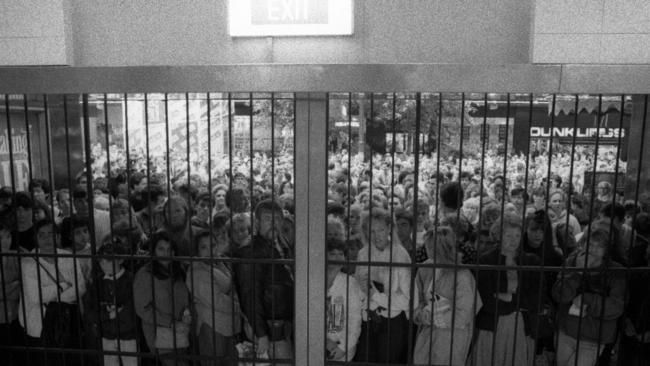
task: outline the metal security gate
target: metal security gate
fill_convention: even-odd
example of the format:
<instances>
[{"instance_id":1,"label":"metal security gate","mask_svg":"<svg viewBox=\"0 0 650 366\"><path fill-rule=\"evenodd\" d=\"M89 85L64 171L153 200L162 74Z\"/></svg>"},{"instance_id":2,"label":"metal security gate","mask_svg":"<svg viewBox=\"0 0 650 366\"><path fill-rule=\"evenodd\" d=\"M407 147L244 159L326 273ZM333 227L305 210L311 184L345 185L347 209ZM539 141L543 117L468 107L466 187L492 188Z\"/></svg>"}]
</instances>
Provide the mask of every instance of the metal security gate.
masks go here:
<instances>
[{"instance_id":1,"label":"metal security gate","mask_svg":"<svg viewBox=\"0 0 650 366\"><path fill-rule=\"evenodd\" d=\"M578 330L594 325L595 337L576 336L575 348L594 345L597 354L612 346L620 364L623 347L634 347L621 324L612 342L610 324L632 313L641 324L644 312L631 310L633 293L624 285L624 314L613 314L600 305L606 327L582 315L594 308L553 305L553 281L562 278L556 292L593 273L638 286L647 272L647 263L591 269L568 263L565 252L594 254L590 248L615 241L619 201L630 218L627 244L619 254L630 260L644 238L642 222L647 219L644 161L647 95L541 94L555 88L535 83L549 68L533 68L503 84L463 84L465 90L509 90L513 93L366 93L362 90L460 90L432 77L420 82L406 76L427 74L429 67L392 65L360 67L285 67L145 68L57 70L2 70L3 187L2 194L14 245L25 240L27 207L44 243L40 253L3 251L3 299L23 301L32 294L37 306L15 306L23 323L39 318L42 324L50 307L69 323L74 342L53 344L56 332L44 344L34 329L23 330L18 319L3 328L1 351L12 364L101 364L105 356L120 356L125 365L135 357L140 364L189 364L219 359L220 344L239 344L240 364L466 364L521 364L521 349L527 349L526 362L558 352L572 335L564 322L571 310ZM122 314L115 302L103 301L118 296L99 284L123 277L98 271L119 272L119 266L132 275L134 311L113 329L99 329ZM502 237L526 237L529 226L545 228L541 255L527 254L522 250L501 259ZM561 209L572 210L586 234L576 242L571 242L572 218ZM273 341L268 353L257 354L251 342L266 336ZM240 330L241 337L215 339L210 329ZM96 336L122 332L124 327L135 329L120 343ZM230 274L230 297L215 297L224 278L219 273ZM273 239L249 244L249 235L263 232L267 227ZM104 321L88 321L93 305L106 311ZM64 230L58 243L56 229L46 226L48 216ZM370 70L387 76L383 82L369 82ZM247 317L239 329L235 320L238 307ZM76 247L71 231L91 244ZM41 286L51 282L55 289L44 298ZM85 287L84 267L95 282ZM202 245L201 238L231 245ZM599 205L606 218L593 222ZM554 187L565 193L553 201ZM4 319L17 318L4 307ZM547 214L559 210L552 225ZM55 220L72 215L62 226ZM256 309L260 297L268 307Z\"/></svg>"},{"instance_id":2,"label":"metal security gate","mask_svg":"<svg viewBox=\"0 0 650 366\"><path fill-rule=\"evenodd\" d=\"M639 288L647 271L648 193L641 185L642 154L631 167L628 152L631 143L641 144L636 151L644 151L645 139L630 138L630 133L645 136L646 113L632 117L633 102L639 111L647 110L647 97L596 95L463 93L331 93L329 97L328 135L327 280L329 290L327 300L327 362L346 360L341 355L362 363L461 365L548 364L641 364L646 362L641 353L645 328L637 324L646 300L629 292ZM576 306L576 298L587 298L590 305ZM619 322L626 322L627 329L619 328Z\"/></svg>"}]
</instances>

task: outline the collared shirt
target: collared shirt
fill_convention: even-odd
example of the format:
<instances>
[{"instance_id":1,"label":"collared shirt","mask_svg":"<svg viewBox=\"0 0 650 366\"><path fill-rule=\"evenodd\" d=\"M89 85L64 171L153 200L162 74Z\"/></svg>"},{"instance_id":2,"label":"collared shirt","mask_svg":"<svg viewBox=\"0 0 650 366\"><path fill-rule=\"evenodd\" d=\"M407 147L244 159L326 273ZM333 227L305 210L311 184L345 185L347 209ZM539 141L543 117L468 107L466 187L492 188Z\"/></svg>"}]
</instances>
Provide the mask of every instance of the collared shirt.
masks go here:
<instances>
[{"instance_id":1,"label":"collared shirt","mask_svg":"<svg viewBox=\"0 0 650 366\"><path fill-rule=\"evenodd\" d=\"M113 274L105 274L103 278L103 279L115 281L119 279L125 272L125 270L122 266L119 271L117 273Z\"/></svg>"}]
</instances>

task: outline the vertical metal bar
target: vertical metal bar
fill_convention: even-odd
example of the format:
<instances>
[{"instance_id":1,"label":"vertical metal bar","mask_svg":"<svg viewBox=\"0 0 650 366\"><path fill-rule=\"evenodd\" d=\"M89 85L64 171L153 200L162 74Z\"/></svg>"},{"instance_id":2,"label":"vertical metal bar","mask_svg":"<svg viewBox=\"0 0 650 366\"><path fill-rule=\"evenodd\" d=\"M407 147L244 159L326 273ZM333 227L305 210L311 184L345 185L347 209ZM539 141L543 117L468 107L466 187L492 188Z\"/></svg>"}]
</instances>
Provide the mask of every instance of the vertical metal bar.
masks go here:
<instances>
[{"instance_id":1,"label":"vertical metal bar","mask_svg":"<svg viewBox=\"0 0 650 366\"><path fill-rule=\"evenodd\" d=\"M326 222L325 217L327 190L323 182L327 181L326 139L326 123L322 123L326 113L327 100L325 93L296 93L295 123L296 151L305 151L305 154L296 154L295 177L304 177L304 179L296 179L296 197L309 197L309 199L296 201L296 242L307 245L296 245L295 263L296 269L296 286L295 309L305 308L300 299L309 299L309 305L305 311L295 313L296 325L296 334L306 335L301 337L296 337L295 348L295 365L318 365L324 362L324 334L323 323L324 311L322 297L324 293L325 253L324 247Z\"/></svg>"},{"instance_id":2,"label":"vertical metal bar","mask_svg":"<svg viewBox=\"0 0 650 366\"><path fill-rule=\"evenodd\" d=\"M453 301L454 307L452 310L451 335L450 342L450 352L449 365L453 365L453 349L455 328L456 312L457 291L458 267L458 255L454 255L454 262ZM464 113L461 114L460 129L461 129L459 147L459 169L458 182L459 188L456 200L462 202L463 198L461 195L462 190L462 186L460 186L460 179L462 172L463 144ZM436 232L439 223L438 214L440 207L439 186L439 182L437 182L436 187ZM460 225L460 210L462 205L458 205L456 215L457 225ZM437 154L437 177L440 173L439 170L440 154ZM464 111L464 103L461 109Z\"/></svg>"},{"instance_id":3,"label":"vertical metal bar","mask_svg":"<svg viewBox=\"0 0 650 366\"><path fill-rule=\"evenodd\" d=\"M602 94L599 94L598 110L597 115L597 122L596 149L594 159L595 163L598 159L598 145L600 134L600 127L602 112ZM612 232L614 225L613 221L614 219L614 205L616 198L616 184L618 173L616 170L615 175L615 180L613 190L612 208L611 212L609 232L609 242L613 241L612 240ZM598 325L597 354L600 355L601 351L602 323L602 320ZM602 298L600 319L604 316L604 302L605 298ZM622 245L620 238L621 233L619 233L619 238L617 238L617 245ZM594 168L593 182L595 185L596 171ZM604 350L608 345L603 345ZM618 157L618 148L617 150L617 159ZM625 265L625 263L620 263L621 265ZM618 159L617 162L618 165Z\"/></svg>"},{"instance_id":4,"label":"vertical metal bar","mask_svg":"<svg viewBox=\"0 0 650 366\"><path fill-rule=\"evenodd\" d=\"M597 167L599 143L600 134L598 125L594 152L593 175L591 186L590 206L593 210L594 195L596 177L595 175ZM581 339L580 334L582 327L583 307L580 308L580 316L578 320L578 338L576 344L576 349L575 366L577 366L580 353L580 343ZM585 247L586 253L589 253L591 234L592 221L590 219L586 233L587 235ZM602 106L602 95L599 95L598 110L597 114L599 123L600 117ZM599 325L599 336L597 348L597 352L600 353L600 323ZM587 271L588 265L587 260L585 261L583 269ZM584 270L582 274L583 282L586 277L587 276Z\"/></svg>"},{"instance_id":5,"label":"vertical metal bar","mask_svg":"<svg viewBox=\"0 0 650 366\"><path fill-rule=\"evenodd\" d=\"M133 225L133 210L129 201L131 196L131 165L130 156L129 133L128 101L128 94L123 94L124 102L124 114L123 112L125 127L124 125L125 141L126 167L127 191L127 202L129 202L128 216L129 216L129 225ZM131 263L135 263L134 257L140 248L136 248L129 253ZM133 324L137 324L138 317L134 311L132 319ZM140 342L136 342L136 352L141 352ZM148 179L147 183L148 187L151 184ZM148 145L148 133L146 139ZM133 306L133 297L131 300ZM146 114L146 107L145 112Z\"/></svg>"},{"instance_id":6,"label":"vertical metal bar","mask_svg":"<svg viewBox=\"0 0 650 366\"><path fill-rule=\"evenodd\" d=\"M637 203L639 198L639 191L641 182L644 152L646 136L647 119L648 111L648 94L646 94L645 97L643 109L643 120L641 130L641 135L639 153L639 160L637 170L635 193L635 203ZM636 209L633 216L632 228L636 227L637 214ZM645 332L642 337L641 342L646 343L648 339ZM624 110L622 105L621 110L621 115L623 114ZM621 129L622 127L622 115L621 117ZM634 238L634 230L632 236L630 237ZM629 263L628 265L628 272L629 270Z\"/></svg>"},{"instance_id":7,"label":"vertical metal bar","mask_svg":"<svg viewBox=\"0 0 650 366\"><path fill-rule=\"evenodd\" d=\"M577 134L573 133L572 142L570 170L569 176L570 182L569 197L567 200L569 204L568 208L570 208L571 197L572 193L574 164L576 142ZM579 114L579 96L577 93L575 96L575 103L574 107L575 113L573 124L574 131L577 131L577 127ZM558 274L558 278L564 275L567 265L567 261L563 260L562 264L562 268ZM568 214L565 224L565 231L564 233L566 239L569 234L569 220L570 218ZM555 337L554 343L556 351L559 343L558 337ZM554 323L557 329L559 320L556 315ZM564 289L564 282L562 282L559 288ZM567 256L567 253L564 253L564 260Z\"/></svg>"},{"instance_id":8,"label":"vertical metal bar","mask_svg":"<svg viewBox=\"0 0 650 366\"><path fill-rule=\"evenodd\" d=\"M206 93L206 105L207 111L206 115L207 121L207 139L208 161L208 184L209 200L210 204L209 208L210 212L208 219L210 235L210 240L212 240L213 234L213 227L212 212L213 205L212 180L212 164L211 147L212 143L211 138L211 104L210 93ZM214 331L215 328L215 316L214 301L211 300L211 326ZM210 275L210 294L210 298L214 299L215 288L214 283L214 277ZM216 358L216 340L214 337L211 343L212 352L212 356ZM234 335L235 333L235 321L233 316L231 323L231 328ZM231 302L231 310L233 314L235 314L234 303L234 296ZM214 254L212 245L210 245L210 257L212 258ZM232 257L232 246L229 250L229 257ZM192 279L192 293L194 293L194 287L193 276ZM233 283L232 285L234 290L235 283ZM192 273L194 273L194 269L192 267ZM196 253L198 256L198 247ZM192 262L189 266L193 266ZM198 124L197 126L197 133L198 131ZM202 357L206 355L201 354Z\"/></svg>"},{"instance_id":9,"label":"vertical metal bar","mask_svg":"<svg viewBox=\"0 0 650 366\"><path fill-rule=\"evenodd\" d=\"M29 122L29 114L28 103L27 98L28 98L27 94L24 94L23 97L24 120L25 126L27 147L28 161L29 179L30 183L33 179L33 167L32 160L31 142ZM52 206L52 212L53 210L53 205L52 198L54 189L54 182L50 181L50 202ZM54 215L51 216L54 218Z\"/></svg>"},{"instance_id":10,"label":"vertical metal bar","mask_svg":"<svg viewBox=\"0 0 650 366\"><path fill-rule=\"evenodd\" d=\"M416 108L415 121L414 158L413 209L414 211L413 216L415 220L415 224L412 231L413 245L413 259L415 259L415 250L417 246L417 220L419 208L418 200L419 188L420 149L420 139L422 110L422 93L416 92L415 110ZM413 352L410 351L414 348L413 329L413 322L415 283L415 274L417 271L416 261L412 260L408 268L410 280L409 283L409 315L407 341L407 364L413 363ZM392 263L392 257L390 261ZM435 278L435 270L434 275Z\"/></svg>"},{"instance_id":11,"label":"vertical metal bar","mask_svg":"<svg viewBox=\"0 0 650 366\"><path fill-rule=\"evenodd\" d=\"M144 106L145 118L144 122L145 126L146 148L146 157L147 175L149 202L147 207L149 224L149 233L150 239L153 234L153 214L150 203L151 193L151 186L149 182L151 181L151 165L150 152L149 129L148 106L148 96L145 92L144 97ZM156 243L151 242L149 249L149 264L152 268L155 260L155 249ZM156 299L155 290L155 282L152 272L150 277L151 283L151 287L152 299ZM155 360L158 361L160 356L156 348L148 350L155 355ZM155 310L153 313L154 327L157 327L157 318Z\"/></svg>"},{"instance_id":12,"label":"vertical metal bar","mask_svg":"<svg viewBox=\"0 0 650 366\"><path fill-rule=\"evenodd\" d=\"M92 174L90 141L89 126L88 95L83 93L82 100L83 125L86 171L87 182L88 220L90 227L95 228L93 210L94 205L92 203L94 195L92 188ZM66 153L68 165L68 172L70 169L70 156L69 133L69 127L67 101L66 95L64 95L64 119L66 134ZM78 266L76 245L72 243L72 250L73 258L74 280L77 304L81 304L78 286L77 272ZM91 250L94 255L95 248L95 237L91 234ZM77 318L77 325L79 334L82 334L81 318ZM82 348L81 339L79 339L79 346ZM82 358L82 365L85 359Z\"/></svg>"},{"instance_id":13,"label":"vertical metal bar","mask_svg":"<svg viewBox=\"0 0 650 366\"><path fill-rule=\"evenodd\" d=\"M504 217L505 202L507 195L506 183L507 179L508 145L509 139L509 132L511 113L511 98L510 93L507 93L506 123L506 133L504 145L503 173L504 179L502 190L502 202L501 206L502 218ZM520 309L520 295L521 291L517 288L517 306L515 322L515 335L513 343L513 349L516 349L517 343L517 328L519 320ZM523 253L523 248L519 248L520 258ZM501 235L503 235L503 219L501 225ZM515 360L514 353L513 354L513 365ZM524 339L526 339L526 335L524 332ZM523 346L526 346L525 341ZM523 229L523 222L522 224L522 231ZM540 294L541 292L541 285L540 287ZM487 110L487 105L485 107ZM524 263L519 263L520 265ZM518 277L519 273L517 273Z\"/></svg>"},{"instance_id":14,"label":"vertical metal bar","mask_svg":"<svg viewBox=\"0 0 650 366\"><path fill-rule=\"evenodd\" d=\"M329 228L326 222L325 261L325 276L323 276L324 290L324 297L323 295L325 315L323 319L324 338L323 347L325 349L323 361L326 365L329 357L329 350L327 349L328 333L329 329L327 324L329 320L327 316L330 316L328 306L328 291L329 293L328 281L330 261L328 256L329 254L328 244ZM328 134L326 140L329 141L330 124L329 117L329 92L326 95L326 111L325 109L326 116L325 121L326 127L325 129ZM326 161L329 162L329 145L326 149ZM347 340L347 332L349 328L347 322L347 315L346 318L346 342ZM347 284L347 290L349 294L349 281ZM349 309L347 300L345 310ZM345 350L347 355L347 341Z\"/></svg>"},{"instance_id":15,"label":"vertical metal bar","mask_svg":"<svg viewBox=\"0 0 650 366\"><path fill-rule=\"evenodd\" d=\"M107 174L110 190L110 185L112 177L111 170L109 125L107 93L103 93L103 104L105 128L105 136L107 163ZM109 221L110 225L109 236L112 242L114 237L113 234L113 224L114 218L112 213L113 199L111 192L109 191L108 199L109 201ZM96 285L100 290L95 292L96 294L96 298L98 309L100 305L100 298L99 294L102 288L102 281L97 281ZM122 349L121 344L121 337L117 336L117 351L121 358ZM113 273L117 273L118 270L114 259L111 259L113 269ZM121 328L119 322L117 322L117 334L121 335ZM102 325L101 320L98 324L100 334L103 334ZM89 259L92 267L92 262L94 257ZM116 302L116 295L112 301ZM119 193L117 198L119 201ZM101 257L96 259L101 260ZM106 239L102 239L103 242ZM91 272L91 278L92 276L92 270Z\"/></svg>"},{"instance_id":16,"label":"vertical metal bar","mask_svg":"<svg viewBox=\"0 0 650 366\"><path fill-rule=\"evenodd\" d=\"M190 238L190 246L192 246L194 233L193 232L191 222L191 217L192 215L194 202L191 196L192 189L191 180L191 165L190 161L191 157L190 152L190 132L189 99L189 93L186 92L185 95L186 129L186 146L187 168L187 179L189 199L188 216L188 220L190 220L189 230ZM195 252L191 248L190 253ZM190 260L190 266L192 263Z\"/></svg>"},{"instance_id":17,"label":"vertical metal bar","mask_svg":"<svg viewBox=\"0 0 650 366\"><path fill-rule=\"evenodd\" d=\"M9 156L11 183L12 196L16 194L15 177L15 172L13 152L13 145L10 110L9 94L4 94L5 106L5 112L7 125L8 137ZM21 289L23 288L23 280L22 257L17 257L20 273L20 277L19 278ZM23 319L27 319L25 301L24 291L20 291L22 303ZM22 252L21 248L19 243L12 243L12 246L15 246L18 253ZM6 298L4 279L3 280L3 298ZM26 348L27 360L29 363L29 352L27 352L28 348ZM0 270L3 275L4 273L4 266ZM1 256L0 258L0 262L4 264ZM41 317L44 315L41 307ZM39 295L42 298L40 291L40 285L39 287ZM25 105L25 112L27 115L27 110ZM38 256L34 259L38 262ZM37 271L39 276L41 271ZM15 211L13 215L17 215ZM25 330L25 335L28 335ZM40 279L37 281L40 283Z\"/></svg>"},{"instance_id":18,"label":"vertical metal bar","mask_svg":"<svg viewBox=\"0 0 650 366\"><path fill-rule=\"evenodd\" d=\"M48 172L53 182L52 156L51 137L51 123L49 111L48 100L48 96L44 93L45 123L47 152L48 166ZM35 248L35 259L38 263L40 260L40 256L37 248ZM41 304L43 303L42 290L39 285L39 301ZM37 270L37 275L38 283L41 284L42 283L40 270ZM44 351L44 360L47 365L48 352L46 348ZM45 317L44 316L44 311L42 307L40 307L41 318ZM72 212L72 202L70 202L70 207ZM70 194L70 198L72 199L72 194ZM13 161L13 158L10 159Z\"/></svg>"},{"instance_id":19,"label":"vertical metal bar","mask_svg":"<svg viewBox=\"0 0 650 366\"><path fill-rule=\"evenodd\" d=\"M228 103L228 146L229 152L228 156L229 162L229 179L228 183L229 187L228 187L232 198L233 183L233 161L232 154L233 156L232 131L232 97L230 93L228 93L227 101ZM252 241L253 229L253 220L251 216L250 223L251 227L249 229ZM230 217L232 223L233 212L232 207L229 207ZM229 206L232 206L232 199L231 197L230 203L226 202ZM237 354L237 359L239 362L239 357ZM211 171L210 174L211 177ZM215 347L216 350L216 344Z\"/></svg>"}]
</instances>

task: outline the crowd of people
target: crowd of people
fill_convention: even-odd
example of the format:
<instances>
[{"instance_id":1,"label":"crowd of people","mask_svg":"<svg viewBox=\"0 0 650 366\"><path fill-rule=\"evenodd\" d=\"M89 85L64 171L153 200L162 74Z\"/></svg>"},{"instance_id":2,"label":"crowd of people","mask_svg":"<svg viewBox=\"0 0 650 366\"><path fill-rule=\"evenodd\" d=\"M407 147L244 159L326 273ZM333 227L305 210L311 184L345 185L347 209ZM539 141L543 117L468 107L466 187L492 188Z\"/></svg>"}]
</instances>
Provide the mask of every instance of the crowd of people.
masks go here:
<instances>
[{"instance_id":1,"label":"crowd of people","mask_svg":"<svg viewBox=\"0 0 650 366\"><path fill-rule=\"evenodd\" d=\"M622 365L650 363L650 272L629 269L648 266L650 229L649 204L644 198L629 202L608 181L594 182L594 194L584 186L583 173L595 167L602 172L625 168L611 151L594 158L585 148L572 156L565 150L530 156L501 156L489 150L482 159L475 156L452 156L374 155L370 160L343 150L329 155L326 254L326 356L333 361L466 365L605 365L615 350ZM26 192L16 192L10 187L0 188L0 275L0 357L14 364L166 365L263 364L271 359L288 364L293 356L294 282L295 223L293 157L257 155L216 161L210 173L168 177L160 167L142 166L101 168L78 174L72 187L51 188L47 180L33 178ZM40 352L41 347L92 351L88 352Z\"/></svg>"}]
</instances>

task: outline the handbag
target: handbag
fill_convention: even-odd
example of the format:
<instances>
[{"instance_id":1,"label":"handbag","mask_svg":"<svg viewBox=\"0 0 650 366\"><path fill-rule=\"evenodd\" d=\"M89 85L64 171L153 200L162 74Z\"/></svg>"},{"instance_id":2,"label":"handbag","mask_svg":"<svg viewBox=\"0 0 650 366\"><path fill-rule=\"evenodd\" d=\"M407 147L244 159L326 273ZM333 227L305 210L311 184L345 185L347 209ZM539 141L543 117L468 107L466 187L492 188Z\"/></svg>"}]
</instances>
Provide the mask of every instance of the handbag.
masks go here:
<instances>
[{"instance_id":1,"label":"handbag","mask_svg":"<svg viewBox=\"0 0 650 366\"><path fill-rule=\"evenodd\" d=\"M189 347L189 326L181 327L175 327L175 329L170 327L156 326L156 334L154 343L156 348L163 349L185 348Z\"/></svg>"},{"instance_id":2,"label":"handbag","mask_svg":"<svg viewBox=\"0 0 650 366\"><path fill-rule=\"evenodd\" d=\"M45 313L42 323L42 327L41 338L44 346L63 347L72 345L76 339L75 335L78 329L73 326L75 316L78 312L78 308L76 304L71 304L57 301L53 301L46 304ZM36 258L34 258L37 263L45 272L52 281L60 288L56 279Z\"/></svg>"}]
</instances>

